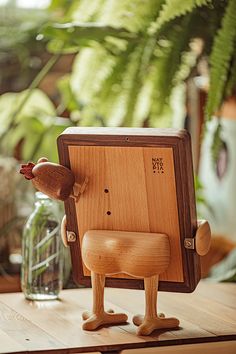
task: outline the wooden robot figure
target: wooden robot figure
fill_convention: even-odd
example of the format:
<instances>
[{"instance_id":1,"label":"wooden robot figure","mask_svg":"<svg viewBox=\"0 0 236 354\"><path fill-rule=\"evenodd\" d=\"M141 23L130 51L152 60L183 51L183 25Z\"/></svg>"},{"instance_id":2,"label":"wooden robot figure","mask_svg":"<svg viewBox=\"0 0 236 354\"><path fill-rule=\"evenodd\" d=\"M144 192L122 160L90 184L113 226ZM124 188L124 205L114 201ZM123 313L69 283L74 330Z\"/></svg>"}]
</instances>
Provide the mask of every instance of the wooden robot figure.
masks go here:
<instances>
[{"instance_id":1,"label":"wooden robot figure","mask_svg":"<svg viewBox=\"0 0 236 354\"><path fill-rule=\"evenodd\" d=\"M190 136L183 130L111 128L68 128L58 139L58 145L60 164L49 163L46 158L41 158L35 165L31 162L22 166L20 172L33 183L36 188L50 197L64 201L66 214L63 219L61 228L63 243L71 248L72 262L74 278L79 284L92 285L93 293L93 305L91 313L87 312L83 314L83 329L90 331L107 324L121 324L128 321L127 314L104 310L104 286L145 289L145 316L135 315L132 322L138 327L137 335L150 335L155 329L168 328L178 328L179 320L175 318L167 318L162 314L157 314L157 290L187 292L193 292L200 278L200 257L209 251L211 234L208 222L196 220Z\"/></svg>"}]
</instances>

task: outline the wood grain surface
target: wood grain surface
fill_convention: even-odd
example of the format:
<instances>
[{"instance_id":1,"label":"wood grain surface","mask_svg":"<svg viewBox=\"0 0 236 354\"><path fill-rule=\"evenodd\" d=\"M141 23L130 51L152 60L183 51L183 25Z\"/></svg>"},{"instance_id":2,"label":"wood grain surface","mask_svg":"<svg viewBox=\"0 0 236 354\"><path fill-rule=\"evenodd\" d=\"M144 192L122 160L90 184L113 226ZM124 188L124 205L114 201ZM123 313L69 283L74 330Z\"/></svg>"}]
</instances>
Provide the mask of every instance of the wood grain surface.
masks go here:
<instances>
[{"instance_id":1,"label":"wood grain surface","mask_svg":"<svg viewBox=\"0 0 236 354\"><path fill-rule=\"evenodd\" d=\"M89 181L87 190L76 204L76 210L79 230L80 244L84 235L88 230L112 230L140 232L163 233L169 236L171 251L170 263L166 272L161 275L161 280L183 282L183 272L179 225L173 157L172 148L110 147L85 146L81 147L70 146L69 150L71 167L74 172L77 183L81 183L84 178L88 177ZM152 163L152 156L162 158L164 162L164 173L153 172ZM84 267L84 275L90 274ZM122 278L128 278L124 274Z\"/></svg>"},{"instance_id":2,"label":"wood grain surface","mask_svg":"<svg viewBox=\"0 0 236 354\"><path fill-rule=\"evenodd\" d=\"M160 330L154 332L150 337L137 337L135 333L136 327L130 322L133 315L140 312L144 307L144 291L117 289L112 288L106 289L105 304L106 309L111 308L116 311L126 313L130 319L128 324L99 329L98 331L90 332L82 331L82 313L92 305L92 289L84 289L66 290L61 292L60 300L44 302L34 302L25 300L22 293L0 294L0 353L49 353L53 351L57 353L112 352L128 349L155 347L169 347L173 345L181 345L201 343L209 343L207 348L211 348L211 343L229 341L235 345L236 337L236 284L213 284L201 281L195 292L191 294L167 293L160 293L158 299L158 311L179 318L180 322L180 329L168 331Z\"/></svg>"},{"instance_id":3,"label":"wood grain surface","mask_svg":"<svg viewBox=\"0 0 236 354\"><path fill-rule=\"evenodd\" d=\"M143 278L161 274L168 268L170 260L170 248L168 235L163 234L134 232L99 230L90 230L84 234L82 250L83 259L88 268L98 274L109 275L117 274L121 273L128 274L136 278Z\"/></svg>"},{"instance_id":4,"label":"wood grain surface","mask_svg":"<svg viewBox=\"0 0 236 354\"><path fill-rule=\"evenodd\" d=\"M150 348L132 349L124 350L119 354L176 354L201 354L205 353L210 354L235 354L236 345L236 341L226 341L224 342L211 343L209 346L209 343L205 343L191 344L175 346L168 347Z\"/></svg>"},{"instance_id":5,"label":"wood grain surface","mask_svg":"<svg viewBox=\"0 0 236 354\"><path fill-rule=\"evenodd\" d=\"M171 238L171 251L173 258L167 271L160 282L159 290L167 291L190 292L194 290L200 278L200 262L197 252L184 248L184 239L194 237L197 228L195 198L194 193L190 137L186 131L170 129L118 128L71 128L64 131L58 138L58 146L60 162L63 166L71 168L76 177L77 182L86 177L90 178L85 192L77 203L71 198L65 201L68 230L73 231L78 237L77 241L69 244L71 250L74 280L78 283L91 286L90 278L82 262L80 241L86 231L95 224L103 224L102 229L108 229L128 231L137 231L166 232ZM106 278L106 286L144 289L143 280L130 279L124 278ZM164 157L166 168L164 172L165 178L158 171L154 176L154 170L152 166L152 158ZM111 197L103 191L110 189L106 185L111 184ZM96 195L88 197L90 188L96 191ZM157 156L162 150L164 155ZM101 212L108 213L101 217ZM160 227L166 230L156 230ZM92 173L96 172L96 176Z\"/></svg>"}]
</instances>

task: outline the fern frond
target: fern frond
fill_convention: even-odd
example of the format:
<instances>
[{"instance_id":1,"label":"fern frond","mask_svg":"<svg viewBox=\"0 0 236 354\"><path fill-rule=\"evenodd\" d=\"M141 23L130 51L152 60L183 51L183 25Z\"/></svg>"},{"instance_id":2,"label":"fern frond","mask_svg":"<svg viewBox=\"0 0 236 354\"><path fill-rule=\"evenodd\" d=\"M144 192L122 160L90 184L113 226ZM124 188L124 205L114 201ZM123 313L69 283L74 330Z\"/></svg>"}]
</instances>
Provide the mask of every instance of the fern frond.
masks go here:
<instances>
[{"instance_id":1,"label":"fern frond","mask_svg":"<svg viewBox=\"0 0 236 354\"><path fill-rule=\"evenodd\" d=\"M72 21L81 22L88 22L97 21L100 12L103 7L106 0L96 0L90 1L89 6L88 5L88 1L86 0L82 0L78 1L72 1L72 4L69 11L68 16Z\"/></svg>"},{"instance_id":2,"label":"fern frond","mask_svg":"<svg viewBox=\"0 0 236 354\"><path fill-rule=\"evenodd\" d=\"M116 116L116 125L128 126L132 126L134 109L137 101L138 94L142 86L142 80L140 76L140 69L143 51L143 43L140 43L130 55L129 60L127 64L125 72L123 73L123 77L121 85L121 89L114 106L114 110L112 114L111 121L114 125L115 120L114 117ZM121 113L116 115L116 110Z\"/></svg>"},{"instance_id":3,"label":"fern frond","mask_svg":"<svg viewBox=\"0 0 236 354\"><path fill-rule=\"evenodd\" d=\"M183 53L189 49L190 33L186 29L191 22L191 15L188 15L183 18L180 26L174 27L172 32L168 39L168 40L164 47L159 45L158 52L158 56L154 68L154 73L152 102L151 121L155 121L162 112L166 103L167 103L175 83L175 79L178 72L181 67L183 57Z\"/></svg>"},{"instance_id":4,"label":"fern frond","mask_svg":"<svg viewBox=\"0 0 236 354\"><path fill-rule=\"evenodd\" d=\"M120 55L115 57L115 62L109 74L104 81L101 87L100 91L95 98L94 103L97 112L102 116L106 123L106 124L115 126L121 124L122 118L124 114L124 96L125 94L124 83L127 78L129 79L129 69L128 71L130 61L132 61L132 54L135 50L135 46L134 43L128 43L126 50L120 53Z\"/></svg>"},{"instance_id":5,"label":"fern frond","mask_svg":"<svg viewBox=\"0 0 236 354\"><path fill-rule=\"evenodd\" d=\"M223 143L222 136L222 127L220 123L221 122L219 122L215 130L213 137L213 139L211 147L212 163L213 161L214 166L216 166L218 157L219 157L220 149L221 151L224 141Z\"/></svg>"},{"instance_id":6,"label":"fern frond","mask_svg":"<svg viewBox=\"0 0 236 354\"><path fill-rule=\"evenodd\" d=\"M212 52L210 58L210 84L208 97L206 109L207 118L209 118L220 106L225 93L225 87L230 70L230 66L235 49L236 37L236 0L229 0L222 22L222 26L217 35L213 44Z\"/></svg>"},{"instance_id":7,"label":"fern frond","mask_svg":"<svg viewBox=\"0 0 236 354\"><path fill-rule=\"evenodd\" d=\"M51 52L58 53L73 53L78 52L81 47L87 47L92 46L92 42L101 43L106 47L107 39L113 37L117 40L135 40L137 35L128 31L124 28L119 28L106 25L105 26L100 23L95 22L91 23L79 23L71 22L67 23L56 23L45 26L42 32L47 38L52 40L49 43L48 48Z\"/></svg>"},{"instance_id":8,"label":"fern frond","mask_svg":"<svg viewBox=\"0 0 236 354\"><path fill-rule=\"evenodd\" d=\"M99 93L102 87L104 81L110 74L113 69L115 63L115 59L112 55L108 55L107 51L102 47L97 45L92 48L86 48L80 51L75 60L72 71L71 81L71 85L72 91L80 102L84 104L90 104L93 100Z\"/></svg>"},{"instance_id":9,"label":"fern frond","mask_svg":"<svg viewBox=\"0 0 236 354\"><path fill-rule=\"evenodd\" d=\"M141 121L137 122L135 114L136 108L140 99L139 95L143 93L141 89L143 87L145 80L148 74L151 60L156 43L155 39L152 38L147 41L144 39L140 46L140 50L138 58L135 63L136 63L136 67L133 66L133 72L130 89L129 98L127 102L127 107L126 114L124 117L123 124L126 126L137 126ZM139 117L139 121L140 119L142 117Z\"/></svg>"},{"instance_id":10,"label":"fern frond","mask_svg":"<svg viewBox=\"0 0 236 354\"><path fill-rule=\"evenodd\" d=\"M147 96L150 90L146 86L144 91L143 88L147 77L150 64L150 60L157 42L152 38L141 38L138 45L131 42L127 43L127 48L118 55L113 58L114 62L104 80L100 82L99 79L99 71L93 71L93 80L81 81L81 76L77 75L76 83L81 87L79 95L84 97L84 88L86 88L87 93L87 103L103 120L106 125L117 126L121 125L130 126L139 126L147 116L148 101ZM91 124L91 119L83 118L83 124ZM99 90L95 89L96 81L99 81L99 85ZM145 102L143 100L142 94L146 94ZM87 70L92 70L91 62ZM145 107L141 106L144 103ZM106 64L102 62L102 65ZM138 107L139 111L137 112Z\"/></svg>"},{"instance_id":11,"label":"fern frond","mask_svg":"<svg viewBox=\"0 0 236 354\"><path fill-rule=\"evenodd\" d=\"M152 24L151 31L152 34L159 30L164 24L176 18L186 14L193 11L194 8L204 6L202 5L207 5L212 1L210 0L166 0L166 1L163 5L159 15L156 20L156 22Z\"/></svg>"},{"instance_id":12,"label":"fern frond","mask_svg":"<svg viewBox=\"0 0 236 354\"><path fill-rule=\"evenodd\" d=\"M133 32L143 31L144 32L146 28L156 17L162 4L166 0L150 0L146 1L140 0L91 0L88 7L88 0L83 0L78 3L72 4L71 16L73 21L84 22L98 22L115 27L119 27L121 26Z\"/></svg>"},{"instance_id":13,"label":"fern frond","mask_svg":"<svg viewBox=\"0 0 236 354\"><path fill-rule=\"evenodd\" d=\"M139 45L130 52L126 58L125 67L121 68L118 78L116 72L112 76L113 81L111 86L111 90L106 98L103 94L104 100L100 104L100 108L99 112L101 113L108 125L117 126L121 125L130 126L132 125L133 114L138 94L143 84L139 74L143 52L144 43L141 41Z\"/></svg>"},{"instance_id":14,"label":"fern frond","mask_svg":"<svg viewBox=\"0 0 236 354\"><path fill-rule=\"evenodd\" d=\"M132 32L145 32L151 21L155 19L159 11L160 7L164 0L150 0L146 1L140 0L107 0L102 9L101 14L98 19L101 22L113 26L118 27L122 26Z\"/></svg>"}]
</instances>

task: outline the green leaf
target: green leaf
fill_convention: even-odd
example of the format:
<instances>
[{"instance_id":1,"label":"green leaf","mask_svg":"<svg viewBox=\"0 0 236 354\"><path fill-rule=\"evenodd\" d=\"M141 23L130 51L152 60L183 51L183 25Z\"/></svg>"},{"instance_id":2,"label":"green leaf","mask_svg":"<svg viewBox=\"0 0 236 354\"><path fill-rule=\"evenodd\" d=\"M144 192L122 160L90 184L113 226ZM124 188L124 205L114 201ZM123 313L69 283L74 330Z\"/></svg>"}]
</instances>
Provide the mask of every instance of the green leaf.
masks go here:
<instances>
[{"instance_id":1,"label":"green leaf","mask_svg":"<svg viewBox=\"0 0 236 354\"><path fill-rule=\"evenodd\" d=\"M83 0L76 4L70 14L74 21L85 23L86 22L97 22L118 28L121 27L133 32L146 32L147 27L149 27L151 21L155 19L164 0L150 0L146 1L140 0L96 0L90 1L90 6L88 6L88 0Z\"/></svg>"},{"instance_id":2,"label":"green leaf","mask_svg":"<svg viewBox=\"0 0 236 354\"><path fill-rule=\"evenodd\" d=\"M71 23L60 24L56 24L45 27L43 31L44 36L52 40L48 47L50 51L57 52L77 52L81 47L90 46L91 42L104 43L108 37L114 37L120 39L125 39L130 40L135 38L134 34L123 28L116 28L111 26L105 25L98 23L75 23L71 22Z\"/></svg>"},{"instance_id":3,"label":"green leaf","mask_svg":"<svg viewBox=\"0 0 236 354\"><path fill-rule=\"evenodd\" d=\"M162 114L169 102L169 98L173 89L176 85L176 78L178 73L182 66L181 65L184 59L183 53L190 50L189 45L191 33L185 29L190 25L192 17L190 13L181 19L180 25L173 26L171 33L166 40L159 40L156 50L156 58L155 63L153 66L153 90L152 97L151 120L152 122L156 120L158 116Z\"/></svg>"},{"instance_id":4,"label":"green leaf","mask_svg":"<svg viewBox=\"0 0 236 354\"><path fill-rule=\"evenodd\" d=\"M44 92L38 89L32 90L32 92L27 102L22 109L16 118L16 122L19 123L23 121L29 117L40 116L45 116L44 124L51 124L51 117L55 115L55 109L52 103ZM14 112L21 104L28 92L28 89L19 93L7 93L0 96L0 105L1 109L0 116L1 123L0 130L0 137L3 132L9 127L11 121L11 117Z\"/></svg>"},{"instance_id":5,"label":"green leaf","mask_svg":"<svg viewBox=\"0 0 236 354\"><path fill-rule=\"evenodd\" d=\"M162 7L162 9L159 14L156 21L151 28L151 32L153 33L160 29L164 24L176 18L187 14L191 12L195 9L194 8L209 4L212 1L208 0L166 0Z\"/></svg>"},{"instance_id":6,"label":"green leaf","mask_svg":"<svg viewBox=\"0 0 236 354\"><path fill-rule=\"evenodd\" d=\"M226 97L229 97L235 92L236 88L236 51L234 54L234 59L233 57L232 63L230 67L230 72L228 76L228 81L226 85L225 94Z\"/></svg>"},{"instance_id":7,"label":"green leaf","mask_svg":"<svg viewBox=\"0 0 236 354\"><path fill-rule=\"evenodd\" d=\"M233 55L235 55L236 31L236 0L229 0L225 13L222 20L222 25L216 36L214 40L213 46L210 58L210 84L208 97L206 109L207 118L210 118L211 115L215 113L220 106L224 97L225 92L225 88L228 78L230 71L232 60Z\"/></svg>"},{"instance_id":8,"label":"green leaf","mask_svg":"<svg viewBox=\"0 0 236 354\"><path fill-rule=\"evenodd\" d=\"M32 273L32 280L35 280L37 278L48 269L49 265L49 264L47 265L43 265L37 269L33 270Z\"/></svg>"},{"instance_id":9,"label":"green leaf","mask_svg":"<svg viewBox=\"0 0 236 354\"><path fill-rule=\"evenodd\" d=\"M70 126L70 122L69 119L60 119L58 123L56 119L54 123L49 129L45 130L45 132L43 136L40 141L40 143L37 148L37 149L34 150L34 155L30 158L36 161L41 157L46 155L48 159L53 162L58 162L57 141L57 137L64 131L66 127Z\"/></svg>"},{"instance_id":10,"label":"green leaf","mask_svg":"<svg viewBox=\"0 0 236 354\"><path fill-rule=\"evenodd\" d=\"M22 109L16 119L16 125L8 131L9 123L10 125L9 119L12 113L22 101L27 93L26 91L19 93L9 93L5 94L0 97L0 105L2 109L0 115L2 134L6 132L2 145L5 153L12 154L16 146L19 142L23 141L22 156L23 160L29 160L38 158L42 156L46 156L53 161L58 161L57 153L56 138L71 122L67 119L57 119L55 109L52 103L42 91L35 89L32 93L27 102Z\"/></svg>"},{"instance_id":11,"label":"green leaf","mask_svg":"<svg viewBox=\"0 0 236 354\"><path fill-rule=\"evenodd\" d=\"M233 249L223 260L212 267L210 274L210 279L221 282L236 282L236 249Z\"/></svg>"},{"instance_id":12,"label":"green leaf","mask_svg":"<svg viewBox=\"0 0 236 354\"><path fill-rule=\"evenodd\" d=\"M214 166L215 167L217 163L218 157L219 159L219 154L222 148L224 141L223 143L222 136L222 126L219 120L219 122L213 136L213 139L211 147L211 153L212 159Z\"/></svg>"},{"instance_id":13,"label":"green leaf","mask_svg":"<svg viewBox=\"0 0 236 354\"><path fill-rule=\"evenodd\" d=\"M130 56L130 60L129 65L127 68L128 72L127 71L128 76L123 78L126 82L123 83L122 93L126 91L126 101L125 112L124 116L122 120L122 125L127 126L136 126L142 124L147 117L139 115L138 120L137 119L137 111L138 105L140 109L141 100L141 96L143 93L142 87L143 88L146 77L147 77L150 64L150 58L152 57L155 46L155 39L152 38L148 40L145 38L143 38ZM146 110L143 111L146 112Z\"/></svg>"},{"instance_id":14,"label":"green leaf","mask_svg":"<svg viewBox=\"0 0 236 354\"><path fill-rule=\"evenodd\" d=\"M90 104L94 97L101 94L103 84L107 79L113 70L117 60L114 56L107 53L105 49L99 46L92 48L86 48L82 50L76 58L74 62L72 73L71 82L71 88L73 93L79 102L84 105ZM122 66L122 71L124 70L124 66Z\"/></svg>"},{"instance_id":15,"label":"green leaf","mask_svg":"<svg viewBox=\"0 0 236 354\"><path fill-rule=\"evenodd\" d=\"M18 94L16 93L7 93L0 96L0 108L1 106L0 115L0 122L1 120L0 129L0 137L1 139L1 135L6 131L7 131L10 123L10 119L9 118L11 117L13 110L16 105Z\"/></svg>"},{"instance_id":16,"label":"green leaf","mask_svg":"<svg viewBox=\"0 0 236 354\"><path fill-rule=\"evenodd\" d=\"M51 2L49 6L50 11L51 10L58 11L58 9L65 11L70 8L71 3L72 5L73 0L51 0Z\"/></svg>"},{"instance_id":17,"label":"green leaf","mask_svg":"<svg viewBox=\"0 0 236 354\"><path fill-rule=\"evenodd\" d=\"M95 102L95 108L98 107L98 111L108 124L114 126L118 126L123 125L128 126L132 125L133 119L133 114L139 92L142 86L139 74L140 70L140 65L142 58L144 47L144 43L140 41L139 47L130 42L125 51L121 53L119 57L116 58L115 64L110 72L110 74L103 83L97 99Z\"/></svg>"},{"instance_id":18,"label":"green leaf","mask_svg":"<svg viewBox=\"0 0 236 354\"><path fill-rule=\"evenodd\" d=\"M80 105L75 96L72 90L70 82L70 75L68 74L59 79L58 83L57 81L57 86L59 90L61 96L61 100L63 104L64 107L70 111L70 112L75 111L80 109Z\"/></svg>"}]
</instances>

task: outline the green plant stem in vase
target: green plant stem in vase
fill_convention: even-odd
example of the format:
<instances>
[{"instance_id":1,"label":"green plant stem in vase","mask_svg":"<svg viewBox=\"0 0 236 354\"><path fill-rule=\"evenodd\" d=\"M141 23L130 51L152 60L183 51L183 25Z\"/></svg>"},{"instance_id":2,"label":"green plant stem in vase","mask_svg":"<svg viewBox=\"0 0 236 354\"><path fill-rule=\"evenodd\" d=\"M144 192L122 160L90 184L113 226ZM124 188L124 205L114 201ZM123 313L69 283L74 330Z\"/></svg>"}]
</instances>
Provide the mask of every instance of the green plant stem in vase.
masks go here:
<instances>
[{"instance_id":1,"label":"green plant stem in vase","mask_svg":"<svg viewBox=\"0 0 236 354\"><path fill-rule=\"evenodd\" d=\"M33 300L47 300L56 299L62 286L62 261L61 246L59 230L59 222L53 208L53 203L48 197L37 191L36 198L35 209L28 219L24 229L22 245L22 263L21 286L26 298Z\"/></svg>"}]
</instances>

